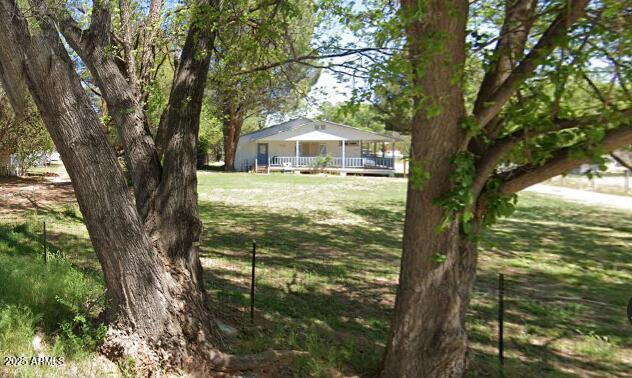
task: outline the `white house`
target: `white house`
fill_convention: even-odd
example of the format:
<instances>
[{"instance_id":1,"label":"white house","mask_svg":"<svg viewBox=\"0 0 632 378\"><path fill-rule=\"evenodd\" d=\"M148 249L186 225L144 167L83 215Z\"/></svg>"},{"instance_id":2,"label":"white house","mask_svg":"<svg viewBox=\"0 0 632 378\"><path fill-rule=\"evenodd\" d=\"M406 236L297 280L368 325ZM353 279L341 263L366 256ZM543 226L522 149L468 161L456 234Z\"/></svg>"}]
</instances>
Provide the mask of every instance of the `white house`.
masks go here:
<instances>
[{"instance_id":1,"label":"white house","mask_svg":"<svg viewBox=\"0 0 632 378\"><path fill-rule=\"evenodd\" d=\"M0 177L9 176L16 176L18 172L18 168L17 161L14 156L7 153L0 152Z\"/></svg>"},{"instance_id":2,"label":"white house","mask_svg":"<svg viewBox=\"0 0 632 378\"><path fill-rule=\"evenodd\" d=\"M313 171L317 165L321 169L332 172L366 174L391 175L395 173L395 143L401 140L397 138L326 121L298 118L240 136L235 157L235 168L240 171Z\"/></svg>"}]
</instances>

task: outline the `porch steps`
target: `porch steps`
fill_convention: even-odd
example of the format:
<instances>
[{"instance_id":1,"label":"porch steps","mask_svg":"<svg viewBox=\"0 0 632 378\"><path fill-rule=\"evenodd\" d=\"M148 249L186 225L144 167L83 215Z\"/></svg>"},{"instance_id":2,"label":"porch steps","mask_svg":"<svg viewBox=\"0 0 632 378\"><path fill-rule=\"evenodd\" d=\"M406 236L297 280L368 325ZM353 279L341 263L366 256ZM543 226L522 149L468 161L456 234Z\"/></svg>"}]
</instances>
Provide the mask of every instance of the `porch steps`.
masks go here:
<instances>
[{"instance_id":1,"label":"porch steps","mask_svg":"<svg viewBox=\"0 0 632 378\"><path fill-rule=\"evenodd\" d=\"M268 165L259 164L256 166L255 173L262 173L266 174L269 172L268 169Z\"/></svg>"}]
</instances>

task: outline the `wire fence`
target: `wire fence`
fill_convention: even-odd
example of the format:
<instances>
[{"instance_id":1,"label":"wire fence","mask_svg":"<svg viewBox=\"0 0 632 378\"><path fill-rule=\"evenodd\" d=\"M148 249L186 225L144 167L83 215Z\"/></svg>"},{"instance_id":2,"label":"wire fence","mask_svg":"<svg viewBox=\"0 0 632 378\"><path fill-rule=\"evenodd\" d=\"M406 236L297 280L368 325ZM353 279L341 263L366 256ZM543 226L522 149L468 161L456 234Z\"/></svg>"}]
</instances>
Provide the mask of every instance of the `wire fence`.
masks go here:
<instances>
[{"instance_id":1,"label":"wire fence","mask_svg":"<svg viewBox=\"0 0 632 378\"><path fill-rule=\"evenodd\" d=\"M205 265L208 269L207 280L207 286L214 300L221 304L220 308L231 312L228 316L240 322L245 321L255 322L255 314L259 309L259 304L264 303L266 308L273 309L278 308L287 309L294 305L302 300L301 296L314 291L329 277L334 276L344 277L341 269L331 265L332 261L325 256L315 256L308 259L281 259L277 256L270 255L254 241L250 244L249 251L241 253L219 254L213 254L207 255Z\"/></svg>"},{"instance_id":2,"label":"wire fence","mask_svg":"<svg viewBox=\"0 0 632 378\"><path fill-rule=\"evenodd\" d=\"M516 341L539 326L545 334L549 332L561 335L565 342L581 349L579 342L592 341L604 344L607 352L618 348L610 343L610 337L617 334L616 329L604 330L603 325L611 323L619 317L625 319L626 308L619 303L613 303L613 297L583 296L582 290L569 290L550 281L547 288L543 283L531 282L521 277L503 274L498 272L495 282L490 281L489 275L473 289L471 303L485 303L488 310L470 309L469 320L483 320L488 325L493 324L494 339L498 366L502 375L508 350L512 359L518 354L524 353L524 341ZM303 303L313 307L309 302L314 291L329 291L333 297L337 294L330 291L331 277L323 278L321 268L333 263L332 259L325 257L311 260L319 269L308 269L304 263L291 267L281 267L274 261L267 261L266 248L253 243L253 249L249 253L245 248L242 254L212 259L209 268L213 275L210 286L219 308L234 310L227 315L234 318L236 325L248 322L263 324L269 319L290 315L300 321L300 317L310 311L292 310ZM353 277L353 281L365 281L366 285L351 288L343 295L362 296L376 283L375 278L363 277L361 272ZM392 308L397 282L396 277L383 283L390 296L386 307ZM349 308L343 311L358 312L359 308ZM492 317L486 312L491 310L496 314ZM324 312L337 310L322 309ZM338 283L344 286L348 281ZM533 331L535 336L541 331ZM367 305L380 305L376 302ZM333 270L332 275L339 274ZM292 290L294 284L298 289Z\"/></svg>"},{"instance_id":3,"label":"wire fence","mask_svg":"<svg viewBox=\"0 0 632 378\"><path fill-rule=\"evenodd\" d=\"M88 232L84 224L78 219L73 222L44 215L32 215L27 218L11 217L0 217L0 242L4 242L6 248L16 253L27 254L33 254L41 257L45 263L52 257L66 257L82 252L91 251Z\"/></svg>"},{"instance_id":4,"label":"wire fence","mask_svg":"<svg viewBox=\"0 0 632 378\"><path fill-rule=\"evenodd\" d=\"M251 243L243 243L245 247L241 252L212 253L205 255L204 264L207 271L207 286L213 307L238 324L262 322L264 314L282 313L299 319L304 315L300 306L315 305L309 301L318 301L318 296L335 296L337 292L331 290L331 285L344 286L352 282L352 287L344 287L347 295L359 297L358 302L368 306L392 307L398 277L378 279L361 268L351 272L329 255L321 254L297 259L293 256L283 258L266 252L254 239ZM604 309L618 308L619 304L611 303L611 297L600 300L568 294L576 291L551 290L536 287L533 283L499 273L495 283L488 280L477 285L472 294L472 301L485 302L496 310L498 364L502 370L507 348L506 340L512 337L511 330L505 327L509 313L511 322L515 322L516 313L528 314L533 319L521 319L524 324L540 322L547 318L557 321L567 321L568 325L560 323L551 327L575 327L575 318L590 319L591 323L604 323L612 320L612 313L604 313ZM48 216L36 216L26 219L22 218L0 217L0 244L17 252L35 254L46 264L50 258L65 257L92 251L87 231L80 219L71 222ZM389 296L386 306L384 302L384 296ZM620 312L625 315L625 307Z\"/></svg>"}]
</instances>

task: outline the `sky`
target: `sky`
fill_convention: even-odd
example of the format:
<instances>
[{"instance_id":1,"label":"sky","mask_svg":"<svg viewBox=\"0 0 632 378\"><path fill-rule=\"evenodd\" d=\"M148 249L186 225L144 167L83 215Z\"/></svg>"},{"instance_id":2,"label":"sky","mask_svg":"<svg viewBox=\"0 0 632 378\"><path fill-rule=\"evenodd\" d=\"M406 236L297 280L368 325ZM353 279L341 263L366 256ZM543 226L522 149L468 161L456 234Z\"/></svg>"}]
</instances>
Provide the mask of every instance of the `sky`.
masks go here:
<instances>
[{"instance_id":1,"label":"sky","mask_svg":"<svg viewBox=\"0 0 632 378\"><path fill-rule=\"evenodd\" d=\"M314 103L310 107L310 113L318 113L316 110L322 103L327 102L334 104L341 103L351 99L351 93L353 86L352 80L339 81L334 73L328 70L323 69L317 82L314 86L309 94L310 100ZM322 24L323 29L316 31L319 41L325 41L331 38L337 38L342 46L347 46L362 45L362 42L356 38L356 36L338 21L331 19ZM362 10L366 5L361 1L356 1L349 0L347 4L357 11ZM335 58L322 62L323 64L332 63L341 63L349 58Z\"/></svg>"},{"instance_id":2,"label":"sky","mask_svg":"<svg viewBox=\"0 0 632 378\"><path fill-rule=\"evenodd\" d=\"M331 72L327 70L323 70L317 82L311 91L310 95L315 97L319 102L329 102L333 104L344 102L350 99L351 95L351 84L347 82L343 83L338 82L337 80Z\"/></svg>"}]
</instances>

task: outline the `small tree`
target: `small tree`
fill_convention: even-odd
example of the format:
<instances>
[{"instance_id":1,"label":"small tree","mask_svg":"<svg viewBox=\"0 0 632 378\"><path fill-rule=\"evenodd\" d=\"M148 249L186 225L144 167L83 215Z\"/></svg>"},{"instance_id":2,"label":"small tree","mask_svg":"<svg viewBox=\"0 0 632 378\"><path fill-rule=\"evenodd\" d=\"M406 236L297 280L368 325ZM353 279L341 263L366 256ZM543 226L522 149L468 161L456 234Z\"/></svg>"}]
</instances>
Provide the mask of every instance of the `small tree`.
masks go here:
<instances>
[{"instance_id":1,"label":"small tree","mask_svg":"<svg viewBox=\"0 0 632 378\"><path fill-rule=\"evenodd\" d=\"M37 111L32 105L27 103L26 107L21 115L16 115L10 106L8 99L2 94L0 94L0 156L7 158L12 156L15 161L15 171L18 176L24 176L27 171L38 163L44 161L49 153L53 151L53 144L48 132L47 132ZM0 162L5 164L9 163L11 159L9 159L5 162Z\"/></svg>"},{"instance_id":2,"label":"small tree","mask_svg":"<svg viewBox=\"0 0 632 378\"><path fill-rule=\"evenodd\" d=\"M305 64L291 63L292 57L308 52L315 23L313 5L311 1L280 2L277 6L261 9L254 7L256 1L249 0L233 2L223 15L219 24L216 59L212 60L209 78L209 93L215 106L215 114L223 123L224 153L225 170L230 171L234 170L236 148L245 120L255 116L262 117L296 108L316 81L319 73L318 69ZM281 61L286 64L276 64Z\"/></svg>"}]
</instances>

